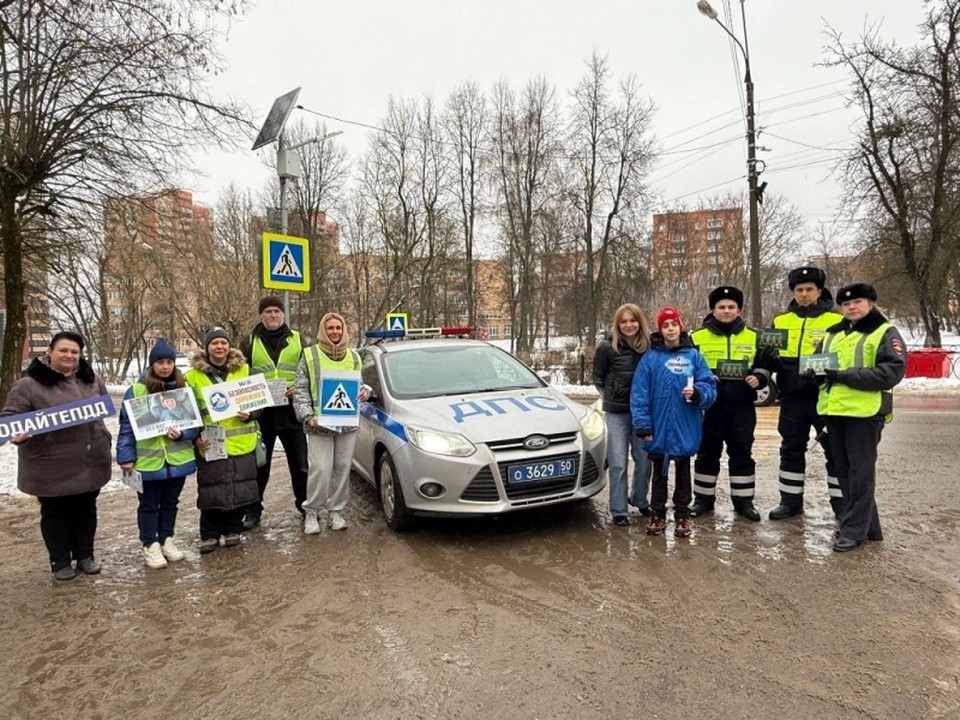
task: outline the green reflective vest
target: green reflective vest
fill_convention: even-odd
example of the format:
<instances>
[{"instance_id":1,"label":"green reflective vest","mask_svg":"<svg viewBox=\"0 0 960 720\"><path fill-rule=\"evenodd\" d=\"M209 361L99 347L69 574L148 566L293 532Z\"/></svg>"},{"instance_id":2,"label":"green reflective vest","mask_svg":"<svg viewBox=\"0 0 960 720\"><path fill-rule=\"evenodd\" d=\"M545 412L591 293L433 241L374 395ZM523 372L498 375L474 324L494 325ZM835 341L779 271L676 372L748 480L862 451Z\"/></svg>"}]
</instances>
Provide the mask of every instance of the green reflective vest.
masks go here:
<instances>
[{"instance_id":1,"label":"green reflective vest","mask_svg":"<svg viewBox=\"0 0 960 720\"><path fill-rule=\"evenodd\" d=\"M140 472L156 472L163 468L165 464L177 466L186 464L194 460L194 447L192 442L181 440L172 440L162 434L161 436L136 441L136 460L133 468ZM137 382L133 386L134 397L140 397L147 394L147 387L142 383Z\"/></svg>"},{"instance_id":2,"label":"green reflective vest","mask_svg":"<svg viewBox=\"0 0 960 720\"><path fill-rule=\"evenodd\" d=\"M837 312L827 311L815 317L801 317L792 312L781 314L773 319L773 328L788 330L788 340L786 349L780 350L780 357L785 358L797 358L814 354L818 343L823 339L827 329L843 320L843 316Z\"/></svg>"},{"instance_id":3,"label":"green reflective vest","mask_svg":"<svg viewBox=\"0 0 960 720\"><path fill-rule=\"evenodd\" d=\"M216 423L212 421L201 388L215 384L207 374L192 368L185 374L185 381L193 389L197 404L205 425L212 425L217 424L225 428L226 442L226 451L229 456L237 456L253 452L257 443L257 423L253 421L242 422L236 417L227 418ZM245 364L239 370L229 373L226 380L231 381L249 376L249 366Z\"/></svg>"},{"instance_id":4,"label":"green reflective vest","mask_svg":"<svg viewBox=\"0 0 960 720\"><path fill-rule=\"evenodd\" d=\"M719 360L747 360L748 369L752 368L756 349L756 331L746 327L738 333L731 335L718 335L705 328L700 328L692 333L691 340L697 347L706 360L711 370L716 370Z\"/></svg>"},{"instance_id":5,"label":"green reflective vest","mask_svg":"<svg viewBox=\"0 0 960 720\"><path fill-rule=\"evenodd\" d=\"M844 384L833 384L827 383L820 388L818 400L817 412L822 415L871 418L884 411L887 423L892 419L892 393L888 391L868 390L855 389ZM881 344L884 335L890 327L889 323L885 323L869 334L859 332L827 334L823 341L822 353L836 352L839 370L875 367L877 351Z\"/></svg>"},{"instance_id":6,"label":"green reflective vest","mask_svg":"<svg viewBox=\"0 0 960 720\"><path fill-rule=\"evenodd\" d=\"M316 346L312 346L304 349L304 357L309 379L311 399L313 403L313 411L316 416L321 415L319 406L320 398L320 378L324 370L350 370L361 371L361 362L359 356L353 349L348 348L347 352L341 360L337 361L331 359Z\"/></svg>"},{"instance_id":7,"label":"green reflective vest","mask_svg":"<svg viewBox=\"0 0 960 720\"><path fill-rule=\"evenodd\" d=\"M288 389L293 386L302 350L301 338L298 332L292 330L292 334L287 340L287 344L282 350L276 363L270 357L259 336L251 336L251 353L250 364L252 368L249 373L253 374L262 373L266 379L283 378L286 382Z\"/></svg>"}]
</instances>

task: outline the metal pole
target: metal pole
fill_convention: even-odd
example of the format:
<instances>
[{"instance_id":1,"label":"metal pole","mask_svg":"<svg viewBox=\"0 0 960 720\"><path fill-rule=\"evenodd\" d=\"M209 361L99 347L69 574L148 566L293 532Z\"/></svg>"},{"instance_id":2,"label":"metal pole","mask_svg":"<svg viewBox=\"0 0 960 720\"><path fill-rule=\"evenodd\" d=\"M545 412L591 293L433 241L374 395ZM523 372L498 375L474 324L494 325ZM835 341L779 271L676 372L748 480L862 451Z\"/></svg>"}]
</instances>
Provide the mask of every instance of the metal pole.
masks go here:
<instances>
[{"instance_id":1,"label":"metal pole","mask_svg":"<svg viewBox=\"0 0 960 720\"><path fill-rule=\"evenodd\" d=\"M762 295L757 186L756 137L754 107L754 88L750 72L749 57L745 55L746 74L745 78L747 106L747 159L749 198L749 257L751 297L751 319L754 327L762 327Z\"/></svg>"},{"instance_id":2,"label":"metal pole","mask_svg":"<svg viewBox=\"0 0 960 720\"><path fill-rule=\"evenodd\" d=\"M288 178L283 174L279 174L280 190L280 213L281 235L288 235L288 216L286 204L287 186ZM283 290L283 300L285 312L290 312L289 299L289 290ZM278 138L278 155L284 147L284 137L282 131Z\"/></svg>"}]
</instances>

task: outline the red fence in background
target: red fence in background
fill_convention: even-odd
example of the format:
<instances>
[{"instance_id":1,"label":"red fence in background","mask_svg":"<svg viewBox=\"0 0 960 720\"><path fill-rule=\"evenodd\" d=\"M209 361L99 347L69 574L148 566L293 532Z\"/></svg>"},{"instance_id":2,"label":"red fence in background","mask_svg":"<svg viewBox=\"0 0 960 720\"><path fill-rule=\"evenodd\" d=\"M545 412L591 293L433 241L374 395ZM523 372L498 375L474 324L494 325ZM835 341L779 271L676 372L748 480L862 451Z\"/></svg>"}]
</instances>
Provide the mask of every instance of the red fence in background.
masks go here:
<instances>
[{"instance_id":1,"label":"red fence in background","mask_svg":"<svg viewBox=\"0 0 960 720\"><path fill-rule=\"evenodd\" d=\"M951 377L953 373L952 357L954 353L951 349L943 348L922 348L908 351L906 374L907 378L919 377L932 378L944 378Z\"/></svg>"}]
</instances>

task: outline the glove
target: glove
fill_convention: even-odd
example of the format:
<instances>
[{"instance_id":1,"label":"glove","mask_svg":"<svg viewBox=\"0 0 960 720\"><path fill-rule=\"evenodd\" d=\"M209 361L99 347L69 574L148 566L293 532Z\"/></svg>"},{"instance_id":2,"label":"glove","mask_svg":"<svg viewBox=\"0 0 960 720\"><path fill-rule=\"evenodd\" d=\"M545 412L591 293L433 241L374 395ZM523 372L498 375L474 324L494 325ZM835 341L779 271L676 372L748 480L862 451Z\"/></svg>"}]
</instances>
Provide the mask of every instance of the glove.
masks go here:
<instances>
[{"instance_id":1,"label":"glove","mask_svg":"<svg viewBox=\"0 0 960 720\"><path fill-rule=\"evenodd\" d=\"M640 438L644 438L648 436L652 435L652 428L635 428L634 433L635 437Z\"/></svg>"},{"instance_id":2,"label":"glove","mask_svg":"<svg viewBox=\"0 0 960 720\"><path fill-rule=\"evenodd\" d=\"M843 380L841 375L841 371L831 368L827 368L824 372L827 381L833 384L843 384Z\"/></svg>"},{"instance_id":3,"label":"glove","mask_svg":"<svg viewBox=\"0 0 960 720\"><path fill-rule=\"evenodd\" d=\"M816 382L817 378L815 371L811 368L806 368L803 372L799 373L799 377L805 380Z\"/></svg>"}]
</instances>

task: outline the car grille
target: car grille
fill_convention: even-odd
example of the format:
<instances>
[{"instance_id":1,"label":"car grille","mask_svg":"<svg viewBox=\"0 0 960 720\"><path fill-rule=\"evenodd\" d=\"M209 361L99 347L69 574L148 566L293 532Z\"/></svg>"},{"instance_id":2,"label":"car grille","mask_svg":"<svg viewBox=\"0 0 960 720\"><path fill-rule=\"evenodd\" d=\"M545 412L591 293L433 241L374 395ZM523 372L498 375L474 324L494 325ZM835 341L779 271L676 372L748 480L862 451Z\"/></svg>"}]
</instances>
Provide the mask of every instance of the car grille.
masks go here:
<instances>
[{"instance_id":1,"label":"car grille","mask_svg":"<svg viewBox=\"0 0 960 720\"><path fill-rule=\"evenodd\" d=\"M486 443L491 450L496 453L507 451L521 450L525 450L523 443L527 436L523 437L490 442ZM568 432L564 433L544 434L550 441L550 447L566 443L576 442L577 436L577 432Z\"/></svg>"},{"instance_id":2,"label":"car grille","mask_svg":"<svg viewBox=\"0 0 960 720\"><path fill-rule=\"evenodd\" d=\"M460 497L460 500L482 502L495 502L499 501L499 493L492 473L489 466L484 466L474 477L462 493Z\"/></svg>"},{"instance_id":3,"label":"car grille","mask_svg":"<svg viewBox=\"0 0 960 720\"><path fill-rule=\"evenodd\" d=\"M576 486L576 477L551 479L514 486L509 486L504 481L507 497L511 502L529 500L545 496L550 496L573 491ZM496 502L500 500L498 489L493 475L489 467L480 469L460 496L460 500L479 502ZM600 472L592 456L586 452L582 465L581 478L581 488L595 483L600 477ZM517 464L519 460L497 463L502 480L510 465ZM577 459L577 456L567 455L555 455L536 459L542 461L565 459Z\"/></svg>"},{"instance_id":4,"label":"car grille","mask_svg":"<svg viewBox=\"0 0 960 720\"><path fill-rule=\"evenodd\" d=\"M585 487L594 483L600 478L600 472L593 458L589 453L585 453L585 457L581 477L581 487Z\"/></svg>"}]
</instances>

